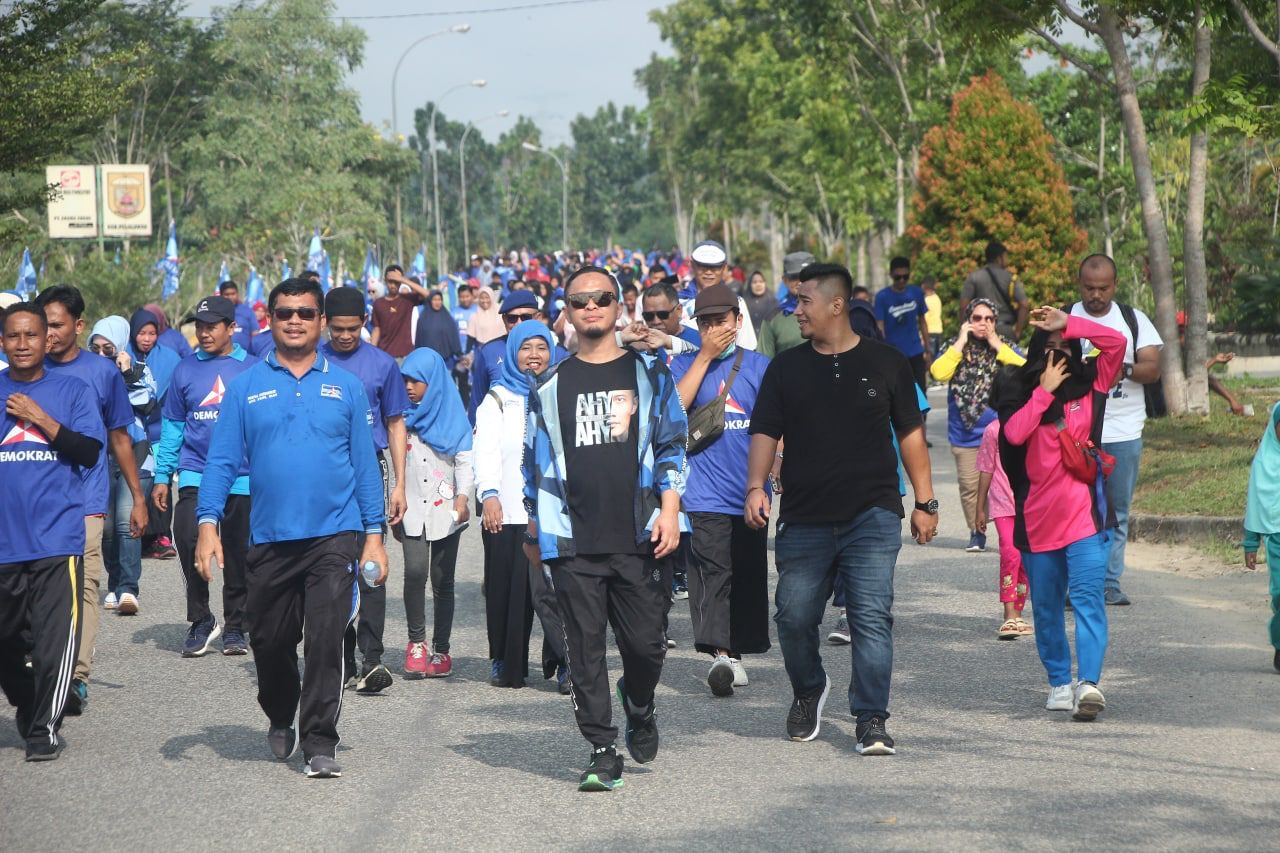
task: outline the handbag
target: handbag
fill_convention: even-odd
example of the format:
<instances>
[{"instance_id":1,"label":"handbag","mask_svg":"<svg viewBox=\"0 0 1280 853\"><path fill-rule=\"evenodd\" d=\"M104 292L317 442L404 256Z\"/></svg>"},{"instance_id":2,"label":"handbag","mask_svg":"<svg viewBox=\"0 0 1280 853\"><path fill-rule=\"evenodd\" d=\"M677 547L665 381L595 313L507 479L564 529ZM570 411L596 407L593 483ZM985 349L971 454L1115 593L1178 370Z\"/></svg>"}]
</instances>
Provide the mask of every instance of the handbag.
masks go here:
<instances>
[{"instance_id":1,"label":"handbag","mask_svg":"<svg viewBox=\"0 0 1280 853\"><path fill-rule=\"evenodd\" d=\"M687 454L695 454L704 450L716 441L724 432L725 403L741 366L745 350L739 348L730 374L720 394L712 400L694 410L688 417L688 433Z\"/></svg>"},{"instance_id":2,"label":"handbag","mask_svg":"<svg viewBox=\"0 0 1280 853\"><path fill-rule=\"evenodd\" d=\"M1080 441L1071 436L1067 430L1064 419L1060 418L1055 422L1064 466L1071 475L1082 482L1092 485L1096 482L1100 471L1103 479L1108 479L1114 469L1116 462L1115 457L1096 446L1091 439Z\"/></svg>"}]
</instances>

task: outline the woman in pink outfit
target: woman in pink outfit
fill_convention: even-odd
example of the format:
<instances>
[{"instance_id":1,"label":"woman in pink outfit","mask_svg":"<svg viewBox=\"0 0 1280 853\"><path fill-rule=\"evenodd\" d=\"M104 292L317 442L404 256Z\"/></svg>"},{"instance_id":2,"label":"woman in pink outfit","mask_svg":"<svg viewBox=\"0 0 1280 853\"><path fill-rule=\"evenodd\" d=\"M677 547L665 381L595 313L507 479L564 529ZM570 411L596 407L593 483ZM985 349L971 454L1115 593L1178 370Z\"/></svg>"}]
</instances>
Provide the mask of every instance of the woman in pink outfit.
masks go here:
<instances>
[{"instance_id":1,"label":"woman in pink outfit","mask_svg":"<svg viewBox=\"0 0 1280 853\"><path fill-rule=\"evenodd\" d=\"M1046 709L1073 711L1076 720L1093 720L1106 705L1098 685L1108 638L1103 589L1108 557L1108 513L1101 474L1089 483L1075 477L1064 464L1061 431L1077 442L1099 444L1106 399L1122 362L1126 341L1123 335L1097 323L1047 306L1032 311L1031 322L1037 329L1030 342L1027 364L1002 375L992 396L1001 420L1000 454L1015 500L1014 539L1022 553L1035 614L1035 641L1051 687ZM1068 592L1075 612L1077 680L1073 682L1071 652L1066 633L1064 599ZM1083 359L1082 338L1101 351L1097 358Z\"/></svg>"},{"instance_id":2,"label":"woman in pink outfit","mask_svg":"<svg viewBox=\"0 0 1280 853\"><path fill-rule=\"evenodd\" d=\"M1012 490L999 458L999 444L1000 422L994 419L984 428L976 460L976 469L979 474L975 522L979 531L985 534L989 520L995 523L999 544L999 598L1004 610L1003 622L998 629L997 635L1000 640L1011 640L1033 633L1032 625L1022 618L1028 595L1028 585L1021 554L1014 540L1015 515L1016 511Z\"/></svg>"}]
</instances>

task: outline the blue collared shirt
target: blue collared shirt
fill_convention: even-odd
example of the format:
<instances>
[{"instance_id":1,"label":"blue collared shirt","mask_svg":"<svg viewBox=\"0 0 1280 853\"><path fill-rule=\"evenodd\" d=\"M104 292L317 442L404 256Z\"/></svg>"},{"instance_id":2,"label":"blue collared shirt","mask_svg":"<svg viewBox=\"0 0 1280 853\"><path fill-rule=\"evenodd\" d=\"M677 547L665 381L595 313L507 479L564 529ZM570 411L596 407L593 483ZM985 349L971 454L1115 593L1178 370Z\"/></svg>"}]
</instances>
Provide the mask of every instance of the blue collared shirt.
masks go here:
<instances>
[{"instance_id":1,"label":"blue collared shirt","mask_svg":"<svg viewBox=\"0 0 1280 853\"><path fill-rule=\"evenodd\" d=\"M361 381L318 353L311 368L300 379L280 363L274 350L266 359L241 373L228 385L214 431L199 493L196 515L201 523L221 521L226 499L243 459L247 458L251 488L250 540L256 544L316 538L346 532L380 533L385 519L381 476L374 449L371 423L373 416Z\"/></svg>"}]
</instances>

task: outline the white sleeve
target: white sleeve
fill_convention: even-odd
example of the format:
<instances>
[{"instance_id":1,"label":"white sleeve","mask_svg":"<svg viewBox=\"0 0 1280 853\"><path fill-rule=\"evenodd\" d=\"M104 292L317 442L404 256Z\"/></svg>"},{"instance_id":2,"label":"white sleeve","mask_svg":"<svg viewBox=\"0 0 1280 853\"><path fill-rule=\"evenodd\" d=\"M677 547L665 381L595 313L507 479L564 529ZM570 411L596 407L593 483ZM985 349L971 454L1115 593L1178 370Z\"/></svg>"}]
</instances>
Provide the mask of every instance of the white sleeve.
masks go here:
<instances>
[{"instance_id":1,"label":"white sleeve","mask_svg":"<svg viewBox=\"0 0 1280 853\"><path fill-rule=\"evenodd\" d=\"M473 451L464 450L457 453L454 459L454 476L455 494L471 498L474 483L473 464Z\"/></svg>"},{"instance_id":2,"label":"white sleeve","mask_svg":"<svg viewBox=\"0 0 1280 853\"><path fill-rule=\"evenodd\" d=\"M740 346L753 351L757 349L758 345L757 337L754 325L751 321L747 306L744 299L739 295L738 302L740 315L744 320L736 338L736 343Z\"/></svg>"},{"instance_id":3,"label":"white sleeve","mask_svg":"<svg viewBox=\"0 0 1280 853\"><path fill-rule=\"evenodd\" d=\"M1163 347L1163 341L1153 324L1145 313L1139 310L1135 309L1138 331L1138 339L1134 350L1150 346Z\"/></svg>"},{"instance_id":4,"label":"white sleeve","mask_svg":"<svg viewBox=\"0 0 1280 853\"><path fill-rule=\"evenodd\" d=\"M472 457L477 498L487 492L500 492L502 476L502 459L501 444L503 425L503 410L491 394L486 394L477 410Z\"/></svg>"}]
</instances>

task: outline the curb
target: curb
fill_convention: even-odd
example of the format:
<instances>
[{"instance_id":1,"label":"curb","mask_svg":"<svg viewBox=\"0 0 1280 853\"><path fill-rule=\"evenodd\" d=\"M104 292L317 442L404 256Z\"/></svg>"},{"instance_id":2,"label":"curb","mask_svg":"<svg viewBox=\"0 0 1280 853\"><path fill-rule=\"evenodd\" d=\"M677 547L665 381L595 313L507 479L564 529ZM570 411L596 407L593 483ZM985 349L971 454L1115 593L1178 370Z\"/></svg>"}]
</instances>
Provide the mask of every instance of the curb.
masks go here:
<instances>
[{"instance_id":1,"label":"curb","mask_svg":"<svg viewBox=\"0 0 1280 853\"><path fill-rule=\"evenodd\" d=\"M1132 514L1129 520L1129 538L1143 541L1169 543L1183 543L1197 540L1216 539L1238 546L1243 537L1243 519L1239 517L1192 516L1188 515L1165 516Z\"/></svg>"}]
</instances>

